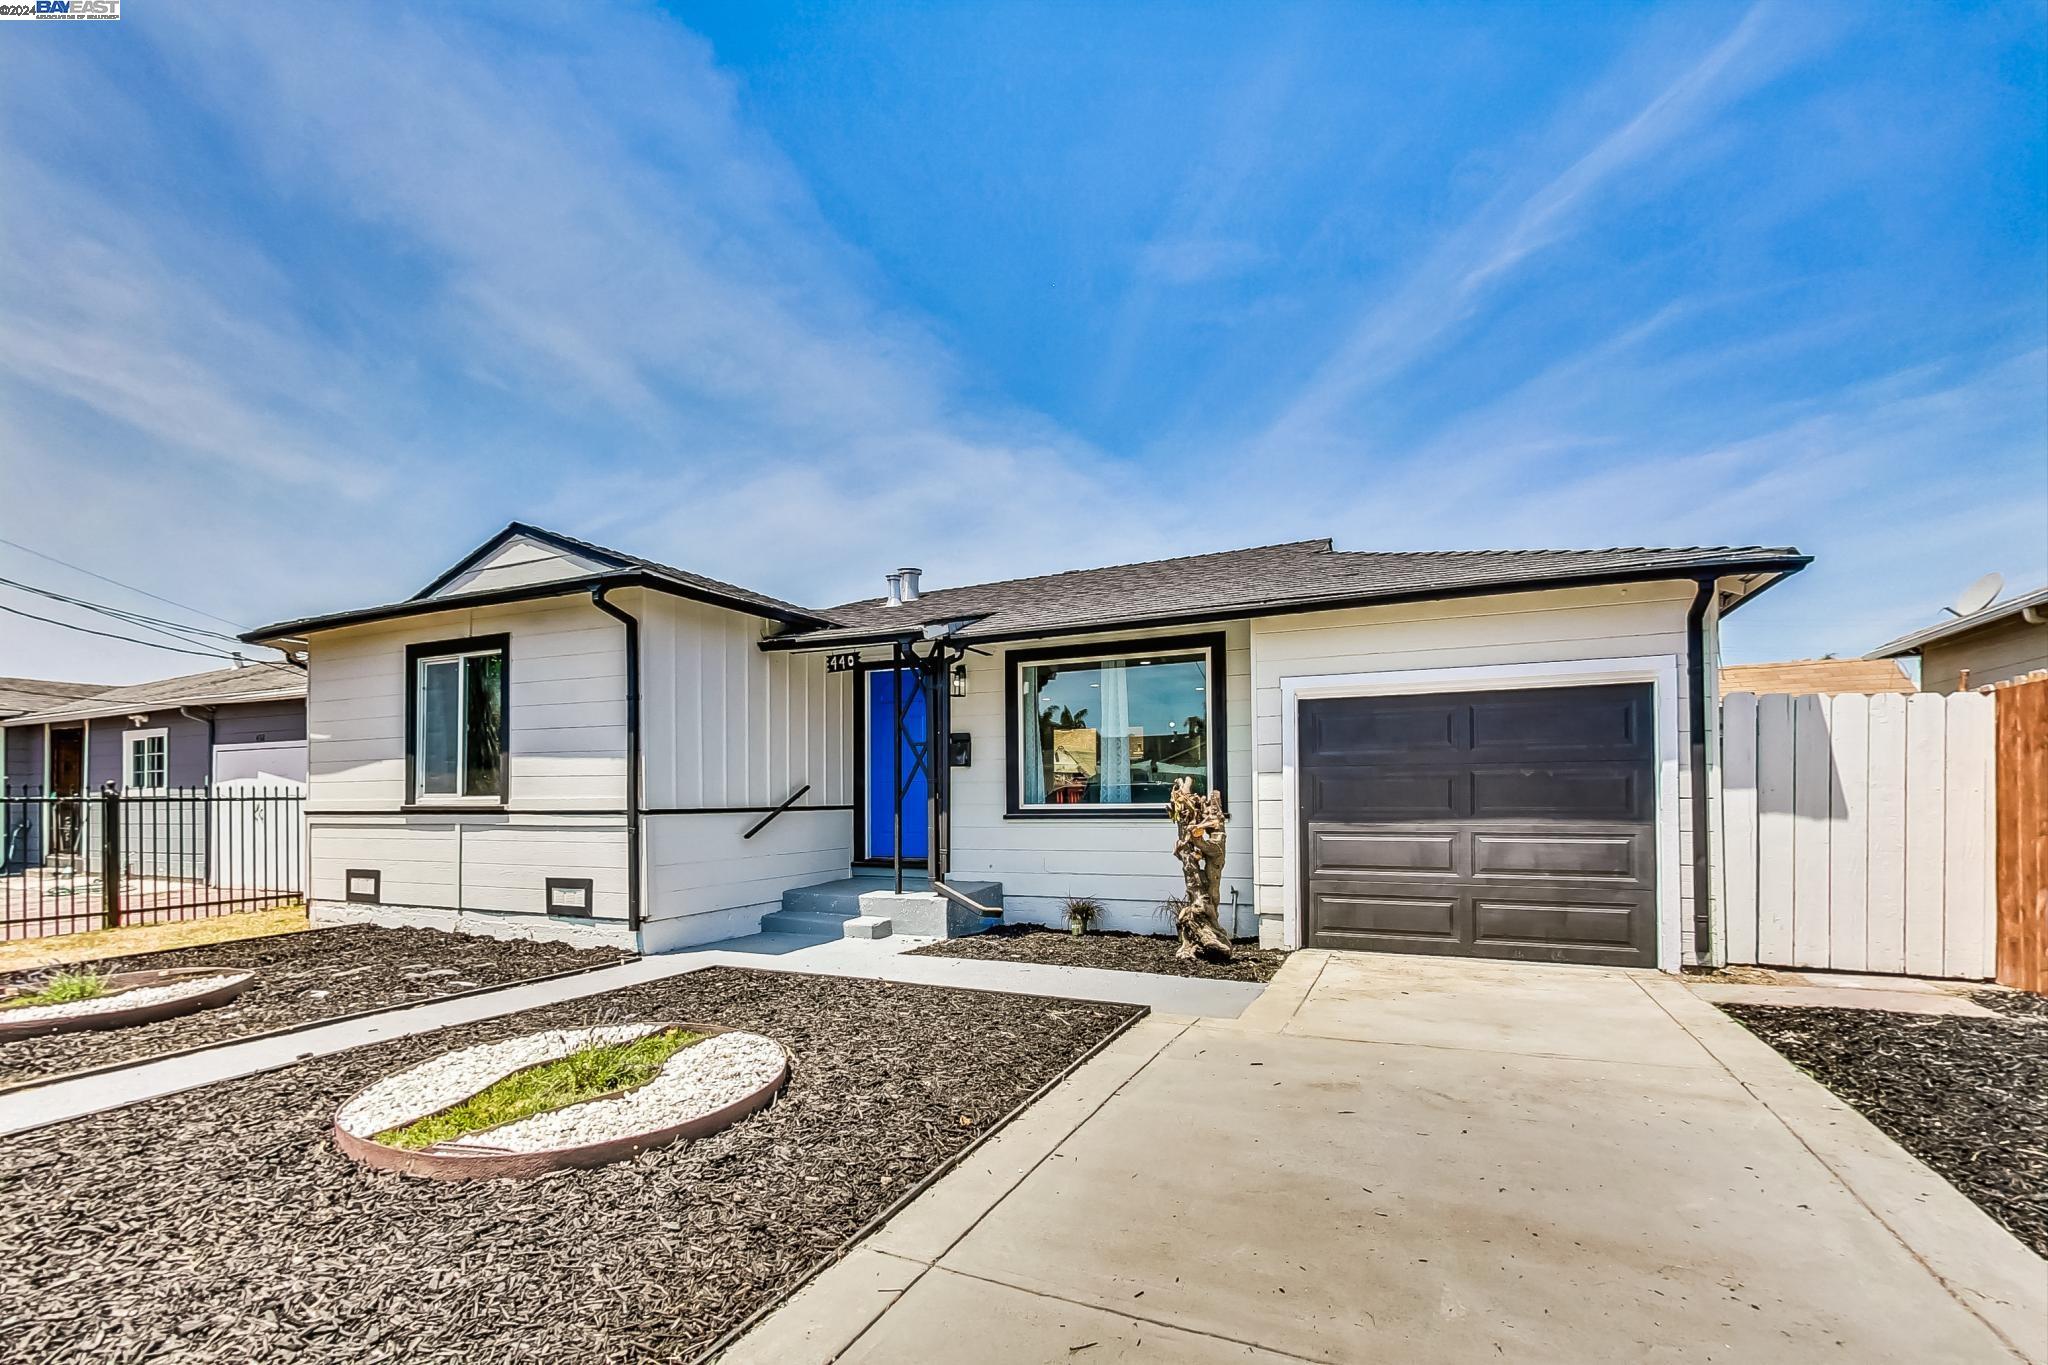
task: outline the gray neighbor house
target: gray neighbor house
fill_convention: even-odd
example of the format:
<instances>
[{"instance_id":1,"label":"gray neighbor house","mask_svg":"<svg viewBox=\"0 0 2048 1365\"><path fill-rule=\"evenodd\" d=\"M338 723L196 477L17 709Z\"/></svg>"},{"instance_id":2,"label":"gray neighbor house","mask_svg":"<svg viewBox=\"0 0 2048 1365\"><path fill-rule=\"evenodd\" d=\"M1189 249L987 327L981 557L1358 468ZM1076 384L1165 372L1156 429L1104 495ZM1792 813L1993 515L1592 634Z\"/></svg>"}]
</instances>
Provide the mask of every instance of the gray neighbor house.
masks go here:
<instances>
[{"instance_id":1,"label":"gray neighbor house","mask_svg":"<svg viewBox=\"0 0 2048 1365\"><path fill-rule=\"evenodd\" d=\"M67 795L96 791L109 781L127 789L191 789L239 777L267 776L297 781L305 779L305 680L303 671L289 664L256 663L245 666L116 687L0 678L0 723L5 733L5 783L13 793Z\"/></svg>"},{"instance_id":2,"label":"gray neighbor house","mask_svg":"<svg viewBox=\"0 0 2048 1365\"><path fill-rule=\"evenodd\" d=\"M663 951L778 928L878 936L978 929L983 911L1054 924L1068 895L1103 902L1105 927L1158 930L1160 905L1182 888L1164 803L1176 778L1223 794L1230 822L1223 893L1226 928L1274 944L1676 969L1721 958L1726 935L1709 881L1720 620L1810 562L1791 547L1353 553L1318 539L972 585L925 587L920 569L897 570L880 596L808 607L516 521L406 599L272 624L243 637L306 659L309 901L315 921L413 924Z\"/></svg>"}]
</instances>

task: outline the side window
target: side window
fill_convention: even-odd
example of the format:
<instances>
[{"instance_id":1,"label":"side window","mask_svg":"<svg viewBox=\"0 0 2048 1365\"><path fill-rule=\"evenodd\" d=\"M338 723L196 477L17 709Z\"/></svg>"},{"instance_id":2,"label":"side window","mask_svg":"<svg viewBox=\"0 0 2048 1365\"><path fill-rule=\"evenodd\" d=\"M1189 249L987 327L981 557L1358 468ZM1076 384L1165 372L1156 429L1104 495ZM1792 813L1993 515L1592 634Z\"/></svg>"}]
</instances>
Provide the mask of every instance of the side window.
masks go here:
<instances>
[{"instance_id":1,"label":"side window","mask_svg":"<svg viewBox=\"0 0 2048 1365\"><path fill-rule=\"evenodd\" d=\"M164 790L167 786L168 760L167 730L162 729L142 731L126 731L123 738L124 781L127 788L142 790Z\"/></svg>"},{"instance_id":2,"label":"side window","mask_svg":"<svg viewBox=\"0 0 2048 1365\"><path fill-rule=\"evenodd\" d=\"M413 717L413 799L504 799L504 758L507 736L507 658L504 644L480 648L432 647L433 652L417 652L412 658L411 694Z\"/></svg>"}]
</instances>

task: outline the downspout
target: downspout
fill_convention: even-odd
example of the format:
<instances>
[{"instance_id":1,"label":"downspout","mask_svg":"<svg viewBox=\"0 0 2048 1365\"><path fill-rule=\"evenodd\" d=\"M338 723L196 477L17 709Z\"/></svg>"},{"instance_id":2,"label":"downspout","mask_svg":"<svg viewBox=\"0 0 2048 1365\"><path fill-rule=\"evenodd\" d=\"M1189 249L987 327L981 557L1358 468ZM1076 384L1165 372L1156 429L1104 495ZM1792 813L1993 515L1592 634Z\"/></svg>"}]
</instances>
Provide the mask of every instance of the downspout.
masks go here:
<instances>
[{"instance_id":1,"label":"downspout","mask_svg":"<svg viewBox=\"0 0 2048 1365\"><path fill-rule=\"evenodd\" d=\"M641 813L643 762L641 736L641 709L639 619L606 599L610 585L599 584L591 589L591 602L598 609L620 621L624 628L627 752L626 812L629 866L627 884L629 930L637 934L642 924Z\"/></svg>"},{"instance_id":2,"label":"downspout","mask_svg":"<svg viewBox=\"0 0 2048 1365\"><path fill-rule=\"evenodd\" d=\"M1686 617L1689 741L1693 811L1693 858L1695 959L1703 964L1711 962L1712 948L1711 891L1712 887L1711 862L1712 845L1709 818L1710 787L1707 759L1707 725L1706 666L1704 620L1717 588L1714 576L1703 576L1695 580L1695 596Z\"/></svg>"}]
</instances>

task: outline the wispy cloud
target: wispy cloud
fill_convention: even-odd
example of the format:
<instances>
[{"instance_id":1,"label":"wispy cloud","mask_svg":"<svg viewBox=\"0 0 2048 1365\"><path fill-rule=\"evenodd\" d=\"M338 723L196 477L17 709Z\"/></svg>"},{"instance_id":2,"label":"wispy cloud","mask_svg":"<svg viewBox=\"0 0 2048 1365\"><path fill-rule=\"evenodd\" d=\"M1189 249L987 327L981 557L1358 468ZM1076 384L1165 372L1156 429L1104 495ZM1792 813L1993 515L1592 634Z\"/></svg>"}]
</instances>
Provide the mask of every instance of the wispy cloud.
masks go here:
<instances>
[{"instance_id":1,"label":"wispy cloud","mask_svg":"<svg viewBox=\"0 0 2048 1365\"><path fill-rule=\"evenodd\" d=\"M1444 234L1441 241L1361 315L1342 341L1270 423L1258 447L1269 453L1327 448L1345 408L1366 393L1396 380L1406 368L1456 335L1488 293L1499 289L1517 268L1562 239L1589 214L1601 195L1728 104L1777 72L1810 41L1810 34L1761 3L1748 11L1706 51L1674 74L1585 148L1565 153L1563 166L1531 188L1518 175L1469 218ZM1633 55L1584 101L1594 107L1615 103L1622 92L1644 84L1646 64L1663 67L1663 53Z\"/></svg>"}]
</instances>

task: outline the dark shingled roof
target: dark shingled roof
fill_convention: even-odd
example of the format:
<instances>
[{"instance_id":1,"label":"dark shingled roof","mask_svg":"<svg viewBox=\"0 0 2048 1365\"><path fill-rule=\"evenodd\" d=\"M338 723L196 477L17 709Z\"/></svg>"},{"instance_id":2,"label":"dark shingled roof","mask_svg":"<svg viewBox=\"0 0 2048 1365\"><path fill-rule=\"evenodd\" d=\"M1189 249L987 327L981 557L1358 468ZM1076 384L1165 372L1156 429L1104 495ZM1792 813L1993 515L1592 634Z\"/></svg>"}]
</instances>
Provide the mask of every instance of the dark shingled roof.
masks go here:
<instances>
[{"instance_id":1,"label":"dark shingled roof","mask_svg":"<svg viewBox=\"0 0 2048 1365\"><path fill-rule=\"evenodd\" d=\"M833 625L776 637L770 647L807 647L916 634L923 625L972 618L955 639L1005 639L1131 625L1262 615L1280 612L1599 582L1654 579L1700 573L1790 573L1810 561L1790 547L1617 548L1598 550L1501 550L1422 552L1344 552L1319 539L923 592L916 602L892 607L878 597L820 611Z\"/></svg>"},{"instance_id":2,"label":"dark shingled roof","mask_svg":"<svg viewBox=\"0 0 2048 1365\"><path fill-rule=\"evenodd\" d=\"M0 720L63 702L93 695L107 690L107 684L89 684L25 678L0 677Z\"/></svg>"},{"instance_id":3,"label":"dark shingled roof","mask_svg":"<svg viewBox=\"0 0 2048 1365\"><path fill-rule=\"evenodd\" d=\"M94 694L9 719L11 724L50 723L124 715L185 706L206 706L304 697L307 691L304 672L283 664L257 663L246 666L97 690Z\"/></svg>"}]
</instances>

